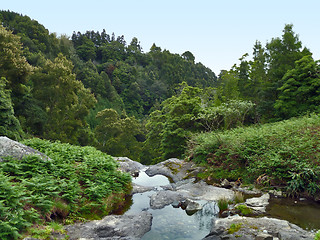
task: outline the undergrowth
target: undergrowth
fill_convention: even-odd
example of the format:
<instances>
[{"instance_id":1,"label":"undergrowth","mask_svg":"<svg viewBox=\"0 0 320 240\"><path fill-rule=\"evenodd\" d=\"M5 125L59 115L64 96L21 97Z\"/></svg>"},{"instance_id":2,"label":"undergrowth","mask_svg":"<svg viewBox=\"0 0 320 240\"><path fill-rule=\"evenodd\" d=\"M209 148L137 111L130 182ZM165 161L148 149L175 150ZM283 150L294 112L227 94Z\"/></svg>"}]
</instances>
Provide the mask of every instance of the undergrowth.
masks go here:
<instances>
[{"instance_id":1,"label":"undergrowth","mask_svg":"<svg viewBox=\"0 0 320 240\"><path fill-rule=\"evenodd\" d=\"M20 160L14 159L7 159L0 163L0 239L19 239L22 232L36 224L41 226L53 221L67 222L70 223L75 220L80 219L86 219L99 218L110 213L116 205L123 200L125 194L129 192L131 179L130 175L117 171L118 166L112 157L99 151L92 147L80 147L37 139L23 141L23 143L49 156L50 160L43 160L38 156L28 156ZM39 228L37 231L42 233L51 228Z\"/></svg>"},{"instance_id":2,"label":"undergrowth","mask_svg":"<svg viewBox=\"0 0 320 240\"><path fill-rule=\"evenodd\" d=\"M254 182L264 186L280 186L286 188L289 193L293 196L297 196L303 194L310 196L314 196L320 193L320 132L320 115L312 115L304 117L292 119L275 123L249 127L243 127L221 132L214 132L199 134L190 142L189 150L189 154L195 162L209 165L210 171L217 178L227 178L234 180L241 178L243 182L251 183Z\"/></svg>"}]
</instances>

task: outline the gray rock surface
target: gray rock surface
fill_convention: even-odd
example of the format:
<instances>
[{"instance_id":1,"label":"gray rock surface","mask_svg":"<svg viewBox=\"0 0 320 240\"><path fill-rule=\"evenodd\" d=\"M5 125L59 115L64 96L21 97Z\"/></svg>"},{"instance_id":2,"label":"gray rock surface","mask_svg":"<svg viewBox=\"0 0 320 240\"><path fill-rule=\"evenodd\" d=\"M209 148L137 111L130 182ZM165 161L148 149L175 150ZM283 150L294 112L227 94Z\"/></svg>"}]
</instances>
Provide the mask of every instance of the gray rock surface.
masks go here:
<instances>
[{"instance_id":1,"label":"gray rock surface","mask_svg":"<svg viewBox=\"0 0 320 240\"><path fill-rule=\"evenodd\" d=\"M234 195L233 191L228 189L216 187L211 185L209 185L202 181L196 182L198 183L189 182L185 184L180 185L176 187L176 191L183 194L189 198L191 199L198 200L214 201L220 199L220 198L233 199Z\"/></svg>"},{"instance_id":2,"label":"gray rock surface","mask_svg":"<svg viewBox=\"0 0 320 240\"><path fill-rule=\"evenodd\" d=\"M231 217L219 219L216 219L210 233L204 240L217 239L248 239L252 240L261 239L270 239L293 240L303 239L308 240L313 240L314 234L306 231L293 224L289 223L288 221L265 217L259 218L255 218L235 216L231 216ZM228 231L232 225L240 227L237 231L228 233Z\"/></svg>"},{"instance_id":3,"label":"gray rock surface","mask_svg":"<svg viewBox=\"0 0 320 240\"><path fill-rule=\"evenodd\" d=\"M149 191L154 190L154 187L146 186L144 186L133 183L132 185L132 189L131 194L142 193Z\"/></svg>"},{"instance_id":4,"label":"gray rock surface","mask_svg":"<svg viewBox=\"0 0 320 240\"><path fill-rule=\"evenodd\" d=\"M127 215L117 216L113 215L107 216L101 220L91 221L91 222L72 225L66 226L67 233L70 237L70 240L79 240L77 239L86 240L109 240L117 239L134 240L141 239L142 236L151 229L152 217L150 213L144 211L137 215Z\"/></svg>"},{"instance_id":5,"label":"gray rock surface","mask_svg":"<svg viewBox=\"0 0 320 240\"><path fill-rule=\"evenodd\" d=\"M132 160L126 157L114 157L115 160L119 163L121 171L130 173L132 176L136 176L136 174L138 174L141 169L145 168L146 167L142 164L138 162Z\"/></svg>"},{"instance_id":6,"label":"gray rock surface","mask_svg":"<svg viewBox=\"0 0 320 240\"><path fill-rule=\"evenodd\" d=\"M186 195L178 192L169 190L164 190L166 191L159 191L151 196L150 201L150 207L153 209L160 209L175 202L178 202L185 201L187 197Z\"/></svg>"},{"instance_id":7,"label":"gray rock surface","mask_svg":"<svg viewBox=\"0 0 320 240\"><path fill-rule=\"evenodd\" d=\"M199 168L192 162L189 162L174 158L172 158L167 160L151 166L146 170L146 174L149 176L153 176L159 174L166 176L172 180L173 182L177 182L182 180L186 178L188 176L192 176L193 171L194 172L199 172Z\"/></svg>"},{"instance_id":8,"label":"gray rock surface","mask_svg":"<svg viewBox=\"0 0 320 240\"><path fill-rule=\"evenodd\" d=\"M43 160L49 160L49 157L38 151L20 143L16 141L14 141L6 137L2 136L0 138L0 161L3 161L3 158L7 157L11 157L15 158L20 159L27 155L36 155L40 156Z\"/></svg>"},{"instance_id":9,"label":"gray rock surface","mask_svg":"<svg viewBox=\"0 0 320 240\"><path fill-rule=\"evenodd\" d=\"M266 194L264 194L260 197L256 197L247 199L245 203L248 207L256 211L256 212L265 213L266 211L266 207L269 203L270 196L267 192Z\"/></svg>"}]
</instances>

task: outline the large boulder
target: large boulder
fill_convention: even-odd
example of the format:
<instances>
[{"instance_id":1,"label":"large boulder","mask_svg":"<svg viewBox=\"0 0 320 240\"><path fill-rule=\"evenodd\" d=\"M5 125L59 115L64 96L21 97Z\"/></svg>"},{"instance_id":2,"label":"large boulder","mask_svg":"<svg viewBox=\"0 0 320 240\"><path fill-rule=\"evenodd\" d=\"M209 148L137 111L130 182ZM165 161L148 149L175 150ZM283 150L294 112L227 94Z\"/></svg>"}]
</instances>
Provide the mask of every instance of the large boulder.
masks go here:
<instances>
[{"instance_id":1,"label":"large boulder","mask_svg":"<svg viewBox=\"0 0 320 240\"><path fill-rule=\"evenodd\" d=\"M173 182L177 182L197 174L200 170L202 168L196 166L193 162L189 162L185 161L175 158L172 158L167 160L151 166L146 170L146 174L151 177L159 174L167 177L173 181Z\"/></svg>"},{"instance_id":2,"label":"large boulder","mask_svg":"<svg viewBox=\"0 0 320 240\"><path fill-rule=\"evenodd\" d=\"M115 160L119 163L121 171L130 173L131 175L135 177L139 175L140 170L141 170L146 167L145 166L138 162L132 160L126 157L114 157Z\"/></svg>"},{"instance_id":3,"label":"large boulder","mask_svg":"<svg viewBox=\"0 0 320 240\"><path fill-rule=\"evenodd\" d=\"M43 160L47 160L50 158L38 151L20 143L12 140L7 137L1 136L0 139L0 162L1 160L2 162L5 157L12 157L14 158L21 159L25 156L30 155L36 155L40 156Z\"/></svg>"},{"instance_id":4,"label":"large boulder","mask_svg":"<svg viewBox=\"0 0 320 240\"><path fill-rule=\"evenodd\" d=\"M114 239L136 240L141 238L146 232L150 231L152 222L152 217L151 213L144 211L137 215L122 215L120 216L112 215L104 217L102 220L98 220L85 223L82 223L66 226L66 230L70 240L76 240L80 239L83 240Z\"/></svg>"},{"instance_id":5,"label":"large boulder","mask_svg":"<svg viewBox=\"0 0 320 240\"><path fill-rule=\"evenodd\" d=\"M232 217L216 219L214 223L210 233L204 240L223 239L252 240L261 239L265 239L298 240L304 239L305 240L314 240L314 234L310 232L306 231L295 225L288 222L288 221L265 217L260 218L256 218L236 216L230 216Z\"/></svg>"}]
</instances>

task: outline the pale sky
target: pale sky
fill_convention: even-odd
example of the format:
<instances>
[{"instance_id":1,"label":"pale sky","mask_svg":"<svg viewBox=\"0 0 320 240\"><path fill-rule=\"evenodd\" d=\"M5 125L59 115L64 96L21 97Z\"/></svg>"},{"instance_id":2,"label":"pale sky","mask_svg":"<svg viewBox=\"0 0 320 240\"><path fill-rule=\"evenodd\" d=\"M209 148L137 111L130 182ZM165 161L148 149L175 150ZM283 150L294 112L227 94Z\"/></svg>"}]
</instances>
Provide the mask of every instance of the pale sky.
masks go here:
<instances>
[{"instance_id":1,"label":"pale sky","mask_svg":"<svg viewBox=\"0 0 320 240\"><path fill-rule=\"evenodd\" d=\"M304 46L310 49L315 59L320 59L320 0L314 0L218 0L126 0L93 0L89 1L79 0L56 0L52 1L34 0L7 0L0 3L0 9L13 11L26 15L42 24L52 33L72 35L73 31L85 32L87 30L101 31L105 29L111 35L113 31L116 36L123 34L128 45L133 37L137 37L140 42L144 52L148 52L153 43L162 48L174 53L182 54L186 51L192 52L196 58L196 62L200 62L211 69L218 75L222 69L229 70L234 63L239 63L239 59L245 52L251 55L253 46L256 40L261 41L263 45L274 37L281 37L285 24L294 24L294 33L297 33Z\"/></svg>"}]
</instances>

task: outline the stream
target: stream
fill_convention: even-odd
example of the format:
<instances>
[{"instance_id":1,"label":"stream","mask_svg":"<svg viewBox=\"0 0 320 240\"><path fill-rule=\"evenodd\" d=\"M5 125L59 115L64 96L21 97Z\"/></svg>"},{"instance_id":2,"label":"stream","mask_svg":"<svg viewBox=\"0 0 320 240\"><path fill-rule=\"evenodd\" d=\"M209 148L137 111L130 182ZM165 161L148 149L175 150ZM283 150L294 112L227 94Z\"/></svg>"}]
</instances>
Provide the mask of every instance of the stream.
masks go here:
<instances>
[{"instance_id":1,"label":"stream","mask_svg":"<svg viewBox=\"0 0 320 240\"><path fill-rule=\"evenodd\" d=\"M138 177L133 178L133 183L145 187L150 187L150 190L142 193L136 193L127 199L127 208L120 214L137 215L143 211L147 211L153 215L151 230L140 239L145 240L153 239L154 240L162 239L179 240L200 240L209 234L212 227L213 220L218 217L219 209L215 201L195 200L202 205L202 209L192 214L184 210L180 207L175 207L171 204L159 209L152 209L150 206L150 200L151 196L156 194L160 191L166 190L166 186L171 185L169 180L166 176L160 175L149 177L145 172L147 168L140 170ZM320 229L320 204L303 199L295 200L284 198L273 198L269 199L269 204L265 216L286 220L308 231L315 231Z\"/></svg>"},{"instance_id":2,"label":"stream","mask_svg":"<svg viewBox=\"0 0 320 240\"><path fill-rule=\"evenodd\" d=\"M132 196L132 206L127 210L126 214L135 214L145 210L149 211L153 217L151 230L142 237L142 240L146 240L151 239L155 240L170 239L174 240L183 239L198 240L202 239L210 232L212 220L217 214L219 210L215 202L196 201L203 205L203 208L192 215L188 215L186 211L180 208L174 208L171 204L161 209L150 209L150 197L158 191L162 190L162 186L170 184L168 178L162 175L157 175L150 177L146 174L145 169L140 172L139 176L133 179L133 183L140 184L138 185L153 187L153 190L142 193L137 193Z\"/></svg>"}]
</instances>

